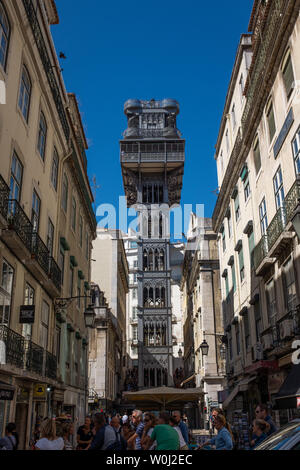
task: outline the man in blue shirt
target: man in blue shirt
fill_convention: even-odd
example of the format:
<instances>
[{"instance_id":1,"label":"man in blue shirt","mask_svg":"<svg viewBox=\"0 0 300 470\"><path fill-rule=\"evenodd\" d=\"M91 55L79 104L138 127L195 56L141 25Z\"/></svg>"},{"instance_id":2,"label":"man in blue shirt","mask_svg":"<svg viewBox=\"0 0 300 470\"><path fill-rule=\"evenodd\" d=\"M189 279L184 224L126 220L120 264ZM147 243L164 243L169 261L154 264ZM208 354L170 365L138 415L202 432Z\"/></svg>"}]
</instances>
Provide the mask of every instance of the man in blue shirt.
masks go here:
<instances>
[{"instance_id":1,"label":"man in blue shirt","mask_svg":"<svg viewBox=\"0 0 300 470\"><path fill-rule=\"evenodd\" d=\"M106 423L105 414L96 413L94 417L94 430L95 434L93 440L86 450L105 450L114 445L116 441L116 433L112 427Z\"/></svg>"},{"instance_id":2,"label":"man in blue shirt","mask_svg":"<svg viewBox=\"0 0 300 470\"><path fill-rule=\"evenodd\" d=\"M267 434L269 436L278 430L277 429L277 428L268 412L268 406L265 404L258 404L255 411L256 419L260 419L266 421L270 426L270 428Z\"/></svg>"},{"instance_id":3,"label":"man in blue shirt","mask_svg":"<svg viewBox=\"0 0 300 470\"><path fill-rule=\"evenodd\" d=\"M180 411L174 411L172 414L176 421L178 427L179 427L182 434L183 438L187 445L189 445L188 428L186 424L182 421Z\"/></svg>"},{"instance_id":4,"label":"man in blue shirt","mask_svg":"<svg viewBox=\"0 0 300 470\"><path fill-rule=\"evenodd\" d=\"M134 410L132 414L132 417L133 425L135 429L135 433L129 438L128 443L129 445L133 444L134 441L135 443L135 450L142 450L141 441L142 435L144 430L143 415L143 414L141 410Z\"/></svg>"}]
</instances>

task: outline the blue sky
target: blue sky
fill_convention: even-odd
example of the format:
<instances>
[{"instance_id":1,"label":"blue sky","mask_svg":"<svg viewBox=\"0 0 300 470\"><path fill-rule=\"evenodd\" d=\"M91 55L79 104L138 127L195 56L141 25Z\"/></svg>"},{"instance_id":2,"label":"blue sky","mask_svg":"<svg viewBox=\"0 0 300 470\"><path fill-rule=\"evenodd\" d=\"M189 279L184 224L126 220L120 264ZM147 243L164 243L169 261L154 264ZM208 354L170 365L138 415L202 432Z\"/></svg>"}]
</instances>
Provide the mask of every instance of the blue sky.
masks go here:
<instances>
[{"instance_id":1,"label":"blue sky","mask_svg":"<svg viewBox=\"0 0 300 470\"><path fill-rule=\"evenodd\" d=\"M205 204L205 217L211 217L216 200L217 179L214 150L228 85L240 36L247 31L253 0L218 0L207 2L200 0L117 0L113 1L93 0L56 0L61 24L52 27L57 52L63 51L68 59L61 61L67 91L76 93L89 145L87 153L89 178L96 174L97 183L96 204L109 203L117 205L119 195L124 195L119 160L119 140L126 126L123 104L128 98L151 99L174 98L180 102L180 113L178 117L178 126L186 140L186 160L181 203L192 204Z\"/></svg>"}]
</instances>

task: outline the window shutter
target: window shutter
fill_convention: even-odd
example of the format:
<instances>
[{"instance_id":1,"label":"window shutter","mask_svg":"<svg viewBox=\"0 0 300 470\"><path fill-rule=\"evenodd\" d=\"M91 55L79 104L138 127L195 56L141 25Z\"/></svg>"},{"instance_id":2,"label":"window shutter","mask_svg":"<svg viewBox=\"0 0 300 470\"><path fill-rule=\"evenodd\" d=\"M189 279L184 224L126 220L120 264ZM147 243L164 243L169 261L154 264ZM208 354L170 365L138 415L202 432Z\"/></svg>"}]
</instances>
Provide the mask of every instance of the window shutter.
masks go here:
<instances>
[{"instance_id":1,"label":"window shutter","mask_svg":"<svg viewBox=\"0 0 300 470\"><path fill-rule=\"evenodd\" d=\"M292 64L291 57L289 56L285 65L283 72L283 79L286 91L287 97L288 98L289 98L291 94L293 89L294 77Z\"/></svg>"},{"instance_id":2,"label":"window shutter","mask_svg":"<svg viewBox=\"0 0 300 470\"><path fill-rule=\"evenodd\" d=\"M271 142L275 134L276 130L274 113L273 104L271 104L269 108L267 116L268 122L269 132L270 142Z\"/></svg>"},{"instance_id":3,"label":"window shutter","mask_svg":"<svg viewBox=\"0 0 300 470\"><path fill-rule=\"evenodd\" d=\"M257 175L261 167L261 160L260 151L259 142L258 140L254 148L254 162L256 173Z\"/></svg>"},{"instance_id":4,"label":"window shutter","mask_svg":"<svg viewBox=\"0 0 300 470\"><path fill-rule=\"evenodd\" d=\"M243 248L241 248L239 252L239 257L240 271L244 266L244 261L243 252Z\"/></svg>"},{"instance_id":5,"label":"window shutter","mask_svg":"<svg viewBox=\"0 0 300 470\"><path fill-rule=\"evenodd\" d=\"M232 268L232 278L233 292L237 291L236 290L236 277L235 270L235 266L233 263Z\"/></svg>"},{"instance_id":6,"label":"window shutter","mask_svg":"<svg viewBox=\"0 0 300 470\"><path fill-rule=\"evenodd\" d=\"M235 209L236 211L239 206L239 197L237 194L234 201Z\"/></svg>"}]
</instances>

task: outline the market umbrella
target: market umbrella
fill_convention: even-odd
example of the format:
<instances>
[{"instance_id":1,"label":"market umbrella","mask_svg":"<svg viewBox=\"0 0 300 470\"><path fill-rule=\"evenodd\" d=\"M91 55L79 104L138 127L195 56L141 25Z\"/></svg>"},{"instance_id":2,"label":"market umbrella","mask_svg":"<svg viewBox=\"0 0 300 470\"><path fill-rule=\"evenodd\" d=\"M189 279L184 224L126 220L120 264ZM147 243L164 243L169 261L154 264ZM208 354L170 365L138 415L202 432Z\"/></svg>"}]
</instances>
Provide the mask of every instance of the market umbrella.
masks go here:
<instances>
[{"instance_id":1,"label":"market umbrella","mask_svg":"<svg viewBox=\"0 0 300 470\"><path fill-rule=\"evenodd\" d=\"M197 388L181 389L163 386L163 387L147 389L142 390L135 392L123 392L124 398L132 402L151 402L159 404L165 409L165 405L176 402L189 402L198 401L200 397L204 394L202 388Z\"/></svg>"}]
</instances>

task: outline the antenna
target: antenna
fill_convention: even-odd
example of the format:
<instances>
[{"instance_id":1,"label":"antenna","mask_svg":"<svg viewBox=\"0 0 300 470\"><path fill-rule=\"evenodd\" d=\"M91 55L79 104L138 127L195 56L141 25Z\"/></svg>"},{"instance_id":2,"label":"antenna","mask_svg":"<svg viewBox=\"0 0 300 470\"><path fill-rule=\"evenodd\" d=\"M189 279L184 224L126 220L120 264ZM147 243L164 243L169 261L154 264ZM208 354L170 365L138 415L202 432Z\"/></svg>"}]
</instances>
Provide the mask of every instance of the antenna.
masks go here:
<instances>
[{"instance_id":1,"label":"antenna","mask_svg":"<svg viewBox=\"0 0 300 470\"><path fill-rule=\"evenodd\" d=\"M94 204L96 202L97 192L97 190L101 188L101 186L99 185L97 185L96 175L94 174L92 177L92 182L91 187L94 200Z\"/></svg>"}]
</instances>

